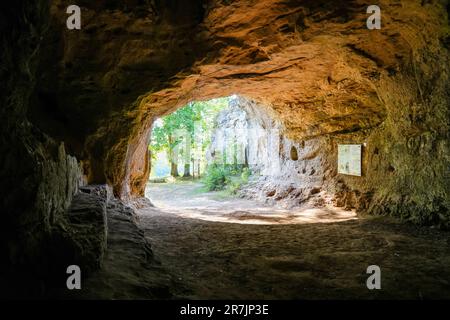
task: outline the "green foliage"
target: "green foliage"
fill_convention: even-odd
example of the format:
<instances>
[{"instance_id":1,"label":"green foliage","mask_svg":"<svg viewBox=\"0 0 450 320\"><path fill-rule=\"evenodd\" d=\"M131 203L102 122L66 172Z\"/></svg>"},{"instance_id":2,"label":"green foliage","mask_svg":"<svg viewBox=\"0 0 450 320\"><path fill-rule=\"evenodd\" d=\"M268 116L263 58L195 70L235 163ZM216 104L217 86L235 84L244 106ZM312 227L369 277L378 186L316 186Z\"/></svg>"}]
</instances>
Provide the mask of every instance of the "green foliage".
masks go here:
<instances>
[{"instance_id":1,"label":"green foliage","mask_svg":"<svg viewBox=\"0 0 450 320\"><path fill-rule=\"evenodd\" d=\"M243 167L239 167L238 169L234 168L234 169L236 173L237 171L236 176L229 178L229 181L226 188L228 192L229 193L233 195L237 194L240 188L244 185L248 183L251 172L247 167L241 168Z\"/></svg>"},{"instance_id":2,"label":"green foliage","mask_svg":"<svg viewBox=\"0 0 450 320\"><path fill-rule=\"evenodd\" d=\"M249 168L245 167L246 168L243 168L241 175L242 182L247 183L248 183L249 178L251 174L251 172Z\"/></svg>"},{"instance_id":3,"label":"green foliage","mask_svg":"<svg viewBox=\"0 0 450 320\"><path fill-rule=\"evenodd\" d=\"M227 188L226 188L228 192L229 193L233 195L237 194L238 190L240 189L243 184L243 182L241 181L231 181L227 186Z\"/></svg>"},{"instance_id":4,"label":"green foliage","mask_svg":"<svg viewBox=\"0 0 450 320\"><path fill-rule=\"evenodd\" d=\"M183 145L182 149L184 162L189 163L192 157L191 150L200 149L205 152L209 144L212 131L214 127L214 120L220 110L224 108L228 105L228 98L219 98L207 101L192 102L169 115L161 118L156 121L153 129L149 149L154 159L161 151L166 151L169 157L169 161L177 163L178 159L175 158L177 152L176 149L184 139L187 145ZM198 140L193 136L198 134L205 138ZM183 131L188 137L179 135ZM199 141L200 145L195 144Z\"/></svg>"},{"instance_id":5,"label":"green foliage","mask_svg":"<svg viewBox=\"0 0 450 320\"><path fill-rule=\"evenodd\" d=\"M230 174L229 170L227 166L217 165L213 164L213 165L208 166L206 173L203 179L203 183L204 183L208 191L216 191L223 190L226 186L228 181L228 177Z\"/></svg>"},{"instance_id":6,"label":"green foliage","mask_svg":"<svg viewBox=\"0 0 450 320\"><path fill-rule=\"evenodd\" d=\"M237 167L234 165L225 165L213 164L208 166L206 173L203 179L205 186L208 191L218 191L226 189L230 194L236 194L242 185L247 183L252 172L247 168Z\"/></svg>"},{"instance_id":7,"label":"green foliage","mask_svg":"<svg viewBox=\"0 0 450 320\"><path fill-rule=\"evenodd\" d=\"M178 136L177 131L185 129L187 133L193 135L195 121L199 119L200 116L197 109L193 107L193 103L188 105L161 119L161 122L156 124L152 132L152 140L150 146L149 146L154 155L163 150L172 151L181 141L181 137Z\"/></svg>"}]
</instances>

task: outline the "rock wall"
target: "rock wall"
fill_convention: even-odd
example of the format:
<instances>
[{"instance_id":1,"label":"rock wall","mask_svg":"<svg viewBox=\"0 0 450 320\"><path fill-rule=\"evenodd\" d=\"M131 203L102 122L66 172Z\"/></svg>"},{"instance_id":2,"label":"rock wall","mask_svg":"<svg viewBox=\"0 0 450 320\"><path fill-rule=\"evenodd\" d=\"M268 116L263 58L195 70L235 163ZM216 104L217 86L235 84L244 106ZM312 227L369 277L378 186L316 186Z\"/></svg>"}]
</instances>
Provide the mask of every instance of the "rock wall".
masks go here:
<instances>
[{"instance_id":1,"label":"rock wall","mask_svg":"<svg viewBox=\"0 0 450 320\"><path fill-rule=\"evenodd\" d=\"M211 137L211 143L207 151L206 156L208 163L233 164L244 165L250 168L255 175L268 176L282 176L286 171L286 163L283 148L289 148L288 144L293 144L290 140L282 136L282 125L280 121L273 118L273 112L271 108L240 96L235 96L230 99L229 106L218 114L215 120L215 127Z\"/></svg>"},{"instance_id":2,"label":"rock wall","mask_svg":"<svg viewBox=\"0 0 450 320\"><path fill-rule=\"evenodd\" d=\"M323 139L296 141L285 136L285 129L280 121L276 119L271 108L244 97L238 97L231 100L229 107L218 114L216 121L216 128L212 135L211 144L207 153L207 158L209 163L217 162L222 163L224 153L227 153L227 163L232 164L234 159L238 159L238 164L248 166L253 176L252 182L242 187L240 194L245 197L254 198L272 204L287 207L299 206L324 189L323 185L326 179L326 174L321 158L329 158L323 148L325 144L321 143ZM234 157L228 155L228 153L234 153Z\"/></svg>"},{"instance_id":3,"label":"rock wall","mask_svg":"<svg viewBox=\"0 0 450 320\"><path fill-rule=\"evenodd\" d=\"M200 43L191 39L197 34L196 26L202 16L203 9L201 1L121 1L81 1L77 3L82 9L82 30L66 30L66 8L73 3L67 0L51 1L49 29L42 40L43 53L40 58L39 69L39 87L35 91L35 101L30 108L30 115L42 130L65 141L69 150L81 160L88 184L108 183L113 186L115 195L124 198L134 195L143 195L145 184L149 173L147 153L148 136L153 119L167 110L150 110L141 108L149 92L156 92L167 87L172 78L192 65L205 51Z\"/></svg>"},{"instance_id":4,"label":"rock wall","mask_svg":"<svg viewBox=\"0 0 450 320\"><path fill-rule=\"evenodd\" d=\"M149 170L146 146L150 126L154 118L168 113L190 101L237 94L243 95L271 108L277 120L282 123L286 137L298 142L318 137L360 132L363 136L382 125L387 129L378 138L390 141L392 135L400 145L403 138L394 133L388 135L389 123L398 123L397 118L406 126L404 132L412 138L425 128L405 122L411 112L439 109L438 113L431 111L428 121L441 128L433 134L439 141L448 133L448 124L445 119L448 102L447 90L448 42L447 1L381 1L383 25L382 30L367 30L366 2L355 0L336 3L328 1L287 1L267 0L255 2L248 0L228 2L219 1L123 2L80 2L84 24L80 31L68 31L65 27L67 1L59 0L51 4L49 29L41 41L42 50L39 61L39 86L34 92L30 115L39 128L50 135L64 141L69 152L81 160L88 183L109 183L117 196L142 195ZM441 175L437 173L439 188L443 194ZM386 193L404 188L388 187Z\"/></svg>"},{"instance_id":5,"label":"rock wall","mask_svg":"<svg viewBox=\"0 0 450 320\"><path fill-rule=\"evenodd\" d=\"M0 235L2 262L0 266L2 287L30 290L19 294L38 294L59 263L67 263L66 257L70 256L68 248L75 242L66 213L74 195L83 181L80 167L76 158L67 154L64 142L53 138L43 132L30 121L27 114L36 82L37 61L41 51L40 40L46 28L49 8L45 1L19 1L12 4L2 5L1 16L1 58L0 83L2 94L0 98L0 116L2 123L0 130L0 150L2 154L0 161L0 168L2 221ZM10 297L15 295L13 291L3 292Z\"/></svg>"},{"instance_id":6,"label":"rock wall","mask_svg":"<svg viewBox=\"0 0 450 320\"><path fill-rule=\"evenodd\" d=\"M82 9L82 30L67 30L66 25L68 0L19 0L0 6L1 78L0 172L2 197L1 249L9 267L37 265L36 273L49 272L48 263L57 252L48 249L62 238L67 239L67 211L79 184L111 184L115 195L125 198L142 195L149 168L146 145L153 118L170 112L190 101L239 94L270 108L273 118L283 125L283 135L297 146L297 163L286 162L286 171L300 170L301 180L322 181L322 186L332 191L338 203L376 214L390 214L421 223L449 225L449 53L448 1L381 0L382 30L366 30L366 2L361 0L333 1L322 0L160 1L77 1ZM338 176L335 171L337 142L365 142L362 178Z\"/></svg>"},{"instance_id":7,"label":"rock wall","mask_svg":"<svg viewBox=\"0 0 450 320\"><path fill-rule=\"evenodd\" d=\"M255 198L268 203L289 207L302 205L308 203L318 206L328 203L349 209L356 209L359 213L380 214L391 214L413 222L424 224L438 224L444 227L448 227L448 145L446 116L442 117L441 127L436 123L427 125L427 131L411 137L407 134L408 130L421 130L414 126L414 119L403 121L394 114L395 121L388 116L384 122L374 129L297 140L286 137L283 125L274 115L270 108L254 101L241 97L231 100L230 107L219 113L215 130L208 154L209 162L216 160L222 161L222 155L227 149L233 151L232 145L239 145L237 154L245 152L245 156L240 156L258 178L241 189L241 196ZM362 144L362 177L344 175L337 173L337 144ZM410 112L409 107L400 101L395 101L402 112ZM416 102L408 101L417 110L426 107ZM443 90L447 83L436 84L435 90ZM400 92L391 98L398 99L405 95ZM407 86L404 82L397 80L392 85L402 84ZM427 107L440 108L437 100L437 105ZM427 190L432 183L432 190ZM429 114L422 110L424 116ZM432 177L431 181L424 177ZM233 163L231 157L229 163Z\"/></svg>"},{"instance_id":8,"label":"rock wall","mask_svg":"<svg viewBox=\"0 0 450 320\"><path fill-rule=\"evenodd\" d=\"M54 109L54 97L43 93L40 70L49 53L41 41L48 36L51 23L50 6L46 1L18 1L13 4L2 4L0 12L1 46L0 88L2 92L0 99L0 117L2 121L0 128L0 179L2 223L0 229L0 250L2 258L0 265L0 284L3 289L1 296L5 298L22 297L42 297L49 293L49 288L65 284L67 266L74 264L79 265L86 276L100 268L106 247L107 232L106 223L106 204L111 199L112 191L108 186L87 186L80 159L68 153L72 140L64 140L64 121ZM42 119L47 116L57 117L50 123ZM36 106L42 109L42 113L36 113Z\"/></svg>"}]
</instances>

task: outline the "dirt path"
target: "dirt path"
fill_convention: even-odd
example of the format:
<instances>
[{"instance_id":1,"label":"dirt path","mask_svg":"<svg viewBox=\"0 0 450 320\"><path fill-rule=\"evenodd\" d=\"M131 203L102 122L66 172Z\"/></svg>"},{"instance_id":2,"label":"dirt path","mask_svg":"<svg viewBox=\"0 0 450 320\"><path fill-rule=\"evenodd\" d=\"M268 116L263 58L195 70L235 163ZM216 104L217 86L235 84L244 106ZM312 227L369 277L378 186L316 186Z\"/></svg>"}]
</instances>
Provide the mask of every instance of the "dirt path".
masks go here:
<instances>
[{"instance_id":1,"label":"dirt path","mask_svg":"<svg viewBox=\"0 0 450 320\"><path fill-rule=\"evenodd\" d=\"M306 213L268 208L254 202L240 199L221 198L214 194L200 194L197 185L153 185L148 190L156 207L140 210L140 224L152 246L154 253L176 283L169 290L179 298L207 299L259 299L408 298L412 299L431 298L450 298L450 246L449 233L441 232L428 228L419 228L384 218L356 219L353 215L325 210ZM380 266L382 274L382 289L371 291L366 288L367 267L374 264ZM268 216L272 215L275 219L259 219L255 216L258 212Z\"/></svg>"},{"instance_id":2,"label":"dirt path","mask_svg":"<svg viewBox=\"0 0 450 320\"><path fill-rule=\"evenodd\" d=\"M265 205L256 201L230 196L223 192L204 192L202 183L182 182L175 183L150 183L146 192L146 196L152 200L156 207L163 210L185 218L192 218L210 221L221 222L253 224L278 224L332 222L342 221L356 219L356 214L353 212L330 207L320 208L306 207L294 209L283 209Z\"/></svg>"}]
</instances>

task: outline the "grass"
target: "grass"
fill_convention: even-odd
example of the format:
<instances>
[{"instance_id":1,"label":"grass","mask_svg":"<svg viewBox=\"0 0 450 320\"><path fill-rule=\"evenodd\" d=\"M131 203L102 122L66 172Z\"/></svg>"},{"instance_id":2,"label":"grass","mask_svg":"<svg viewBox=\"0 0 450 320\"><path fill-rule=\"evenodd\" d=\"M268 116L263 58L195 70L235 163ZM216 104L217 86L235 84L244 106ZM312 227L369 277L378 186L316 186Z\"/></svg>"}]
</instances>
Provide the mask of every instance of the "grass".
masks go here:
<instances>
[{"instance_id":1,"label":"grass","mask_svg":"<svg viewBox=\"0 0 450 320\"><path fill-rule=\"evenodd\" d=\"M238 167L230 165L210 165L204 175L201 179L192 179L192 177L179 177L175 178L171 177L160 178L151 180L150 183L165 183L179 185L190 184L194 182L201 182L202 185L195 189L190 193L194 196L204 193L213 192L215 193L214 197L218 200L222 200L231 198L236 195L241 187L248 182L251 173L248 168Z\"/></svg>"}]
</instances>

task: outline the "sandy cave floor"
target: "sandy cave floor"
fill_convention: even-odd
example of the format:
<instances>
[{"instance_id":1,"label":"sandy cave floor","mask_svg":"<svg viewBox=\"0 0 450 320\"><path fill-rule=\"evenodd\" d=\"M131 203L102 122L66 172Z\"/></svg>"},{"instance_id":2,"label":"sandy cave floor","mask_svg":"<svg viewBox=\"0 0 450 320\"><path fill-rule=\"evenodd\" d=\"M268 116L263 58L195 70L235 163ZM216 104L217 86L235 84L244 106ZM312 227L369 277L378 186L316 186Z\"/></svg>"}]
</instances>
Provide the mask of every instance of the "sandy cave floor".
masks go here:
<instances>
[{"instance_id":1,"label":"sandy cave floor","mask_svg":"<svg viewBox=\"0 0 450 320\"><path fill-rule=\"evenodd\" d=\"M256 201L241 198L232 196L224 192L205 192L202 184L198 182L178 182L176 183L150 183L147 188L146 192L146 196L151 199L154 205L165 212L176 215L183 218L191 218L209 221L234 223L249 224L280 224L303 223L314 223L333 222L349 220L357 218L355 213L351 211L346 211L339 208L329 207L320 208L308 207L293 209L287 209L268 206Z\"/></svg>"},{"instance_id":2,"label":"sandy cave floor","mask_svg":"<svg viewBox=\"0 0 450 320\"><path fill-rule=\"evenodd\" d=\"M155 256L172 278L171 292L176 298L203 299L345 299L397 298L406 299L450 298L450 234L426 227L421 228L386 218L361 218L350 212L331 208L319 209L307 208L299 212L267 207L253 201L233 198L216 193L203 193L199 184L187 183L170 184L149 184L147 194L156 206L139 210L140 225L151 244ZM382 290L368 290L366 286L366 268L374 264L380 266Z\"/></svg>"}]
</instances>

